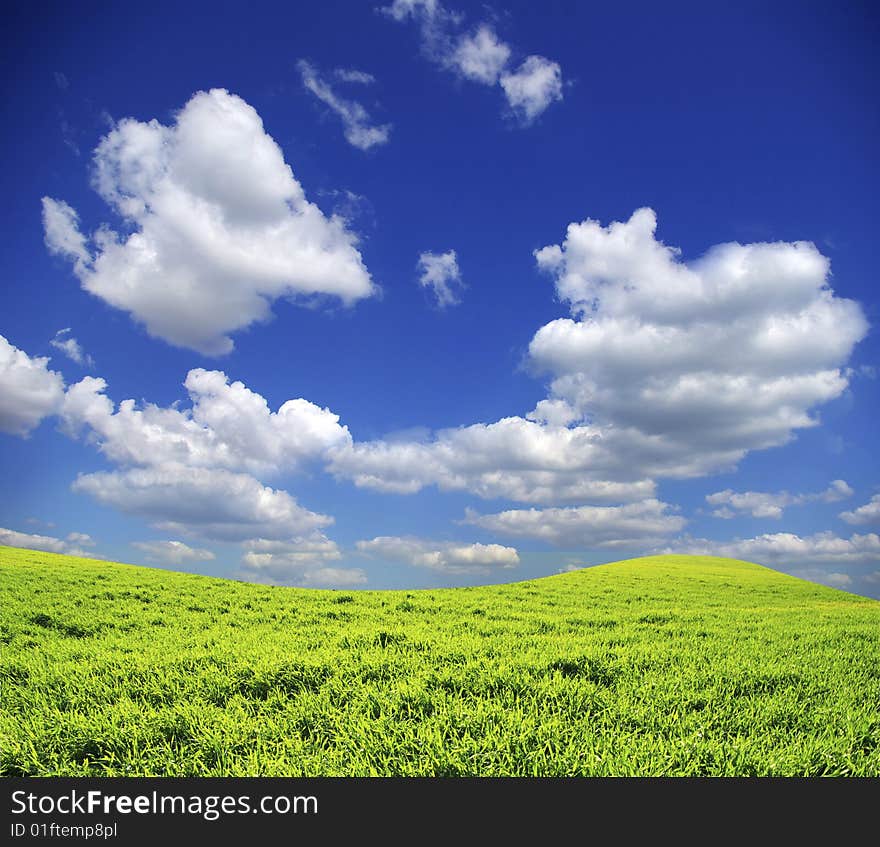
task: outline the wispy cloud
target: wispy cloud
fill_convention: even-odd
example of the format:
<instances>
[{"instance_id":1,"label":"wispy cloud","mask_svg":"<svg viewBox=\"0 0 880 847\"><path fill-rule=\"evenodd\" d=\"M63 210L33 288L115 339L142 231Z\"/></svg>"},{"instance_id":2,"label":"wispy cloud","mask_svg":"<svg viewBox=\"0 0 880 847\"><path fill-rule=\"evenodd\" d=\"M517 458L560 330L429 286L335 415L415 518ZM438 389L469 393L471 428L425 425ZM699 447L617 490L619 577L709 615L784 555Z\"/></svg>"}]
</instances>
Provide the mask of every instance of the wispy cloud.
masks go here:
<instances>
[{"instance_id":1,"label":"wispy cloud","mask_svg":"<svg viewBox=\"0 0 880 847\"><path fill-rule=\"evenodd\" d=\"M366 84L372 84L376 81L373 75L363 71L354 69L337 68L333 72L334 76L343 82L347 83Z\"/></svg>"},{"instance_id":2,"label":"wispy cloud","mask_svg":"<svg viewBox=\"0 0 880 847\"><path fill-rule=\"evenodd\" d=\"M523 127L531 124L554 102L562 99L563 84L561 67L558 63L541 55L527 55L515 70L510 62L515 49L500 38L491 24L483 20L469 30L463 30L464 16L443 6L438 0L395 0L380 11L397 22L415 21L419 29L422 51L431 61L460 78L488 86L499 85L511 112Z\"/></svg>"},{"instance_id":3,"label":"wispy cloud","mask_svg":"<svg viewBox=\"0 0 880 847\"><path fill-rule=\"evenodd\" d=\"M50 341L50 345L61 351L69 358L81 366L94 367L94 361L90 354L85 353L81 345L77 339L70 334L72 330L68 327L58 331Z\"/></svg>"},{"instance_id":4,"label":"wispy cloud","mask_svg":"<svg viewBox=\"0 0 880 847\"><path fill-rule=\"evenodd\" d=\"M365 107L356 101L344 98L337 94L326 79L322 77L316 68L306 60L300 60L297 64L304 87L333 111L342 120L345 138L353 146L364 151L389 142L392 124L374 125ZM341 71L335 72L348 82L364 83L372 81L372 77L359 71Z\"/></svg>"},{"instance_id":5,"label":"wispy cloud","mask_svg":"<svg viewBox=\"0 0 880 847\"><path fill-rule=\"evenodd\" d=\"M460 291L463 287L455 249L442 253L435 253L427 251L420 254L418 262L418 268L421 272L419 279L419 284L432 292L440 309L460 303Z\"/></svg>"}]
</instances>

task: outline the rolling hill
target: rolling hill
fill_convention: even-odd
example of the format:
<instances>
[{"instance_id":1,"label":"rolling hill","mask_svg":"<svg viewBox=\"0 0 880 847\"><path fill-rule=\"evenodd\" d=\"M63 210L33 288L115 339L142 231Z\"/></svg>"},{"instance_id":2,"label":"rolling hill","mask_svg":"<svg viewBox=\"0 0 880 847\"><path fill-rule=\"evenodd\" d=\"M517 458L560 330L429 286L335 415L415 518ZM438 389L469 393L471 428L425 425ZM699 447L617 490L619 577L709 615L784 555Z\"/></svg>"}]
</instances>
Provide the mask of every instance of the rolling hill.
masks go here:
<instances>
[{"instance_id":1,"label":"rolling hill","mask_svg":"<svg viewBox=\"0 0 880 847\"><path fill-rule=\"evenodd\" d=\"M707 557L661 556L624 561L531 581L488 587L408 591L329 591L265 586L0 546L0 775L336 776L821 775L880 776L880 602L793 578L748 562Z\"/></svg>"}]
</instances>

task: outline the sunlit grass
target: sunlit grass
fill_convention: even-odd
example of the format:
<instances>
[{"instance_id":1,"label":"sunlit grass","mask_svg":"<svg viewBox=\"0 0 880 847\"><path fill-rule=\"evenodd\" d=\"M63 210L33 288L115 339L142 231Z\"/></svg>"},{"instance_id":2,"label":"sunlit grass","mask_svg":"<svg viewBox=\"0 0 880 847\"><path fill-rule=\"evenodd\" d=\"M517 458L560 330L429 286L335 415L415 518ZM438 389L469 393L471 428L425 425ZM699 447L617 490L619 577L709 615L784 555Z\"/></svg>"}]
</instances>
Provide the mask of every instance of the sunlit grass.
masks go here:
<instances>
[{"instance_id":1,"label":"sunlit grass","mask_svg":"<svg viewBox=\"0 0 880 847\"><path fill-rule=\"evenodd\" d=\"M734 560L680 555L637 559L538 580L499 586L440 590L339 592L260 586L0 546L0 773L7 775L426 775L880 775L880 603Z\"/></svg>"}]
</instances>

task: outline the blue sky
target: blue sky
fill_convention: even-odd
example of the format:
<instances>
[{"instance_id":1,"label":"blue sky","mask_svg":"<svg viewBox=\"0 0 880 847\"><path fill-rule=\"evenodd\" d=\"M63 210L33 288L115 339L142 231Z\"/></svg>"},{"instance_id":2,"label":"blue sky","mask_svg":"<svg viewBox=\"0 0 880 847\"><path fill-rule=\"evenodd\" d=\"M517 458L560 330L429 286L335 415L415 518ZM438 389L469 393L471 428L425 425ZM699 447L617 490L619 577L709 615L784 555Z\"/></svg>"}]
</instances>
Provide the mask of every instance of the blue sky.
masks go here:
<instances>
[{"instance_id":1,"label":"blue sky","mask_svg":"<svg viewBox=\"0 0 880 847\"><path fill-rule=\"evenodd\" d=\"M519 580L626 557L670 551L734 556L868 596L880 597L880 480L874 447L878 399L876 196L878 192L877 17L867 4L793 3L591 5L394 0L387 5L364 3L23 4L10 14L3 57L4 277L0 304L0 542L257 581L321 587L410 588Z\"/></svg>"}]
</instances>

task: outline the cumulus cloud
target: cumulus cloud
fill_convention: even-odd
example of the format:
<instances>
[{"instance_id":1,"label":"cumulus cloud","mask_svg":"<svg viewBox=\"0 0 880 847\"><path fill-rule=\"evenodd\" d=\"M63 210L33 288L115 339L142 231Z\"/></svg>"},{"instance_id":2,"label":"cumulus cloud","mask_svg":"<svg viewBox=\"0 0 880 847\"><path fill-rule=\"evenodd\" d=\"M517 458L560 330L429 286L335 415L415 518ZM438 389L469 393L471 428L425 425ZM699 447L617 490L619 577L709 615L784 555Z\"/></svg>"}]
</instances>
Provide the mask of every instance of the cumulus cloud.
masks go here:
<instances>
[{"instance_id":1,"label":"cumulus cloud","mask_svg":"<svg viewBox=\"0 0 880 847\"><path fill-rule=\"evenodd\" d=\"M216 558L212 551L205 549L191 547L183 542L176 540L158 540L144 542L134 541L131 545L146 554L147 560L155 563L179 565L194 562L212 561Z\"/></svg>"},{"instance_id":2,"label":"cumulus cloud","mask_svg":"<svg viewBox=\"0 0 880 847\"><path fill-rule=\"evenodd\" d=\"M418 262L418 268L421 272L418 282L422 287L431 291L436 299L437 305L441 308L460 303L460 297L459 292L463 285L457 261L456 250L450 250L443 253L435 253L427 251L420 254Z\"/></svg>"},{"instance_id":3,"label":"cumulus cloud","mask_svg":"<svg viewBox=\"0 0 880 847\"><path fill-rule=\"evenodd\" d=\"M160 407L149 403L139 410L134 400L123 400L116 409L112 400L105 394L106 383L102 378L87 377L69 388L61 407L62 420L68 432L74 433L86 427L90 438L104 454L117 463L150 466L172 464L246 471L259 475L276 473L323 456L330 448L350 443L347 427L340 426L338 416L301 398L286 401L276 412L271 411L265 398L238 381L230 383L224 372L193 369L188 373L184 384L192 401L192 408Z\"/></svg>"},{"instance_id":4,"label":"cumulus cloud","mask_svg":"<svg viewBox=\"0 0 880 847\"><path fill-rule=\"evenodd\" d=\"M738 493L728 489L706 496L706 502L720 507L712 512L714 516L724 518L733 518L738 513L747 513L754 517L780 519L787 506L819 501L829 503L838 501L852 495L853 491L844 480L834 480L825 491L814 494L791 494L787 491L772 493L747 491Z\"/></svg>"},{"instance_id":5,"label":"cumulus cloud","mask_svg":"<svg viewBox=\"0 0 880 847\"><path fill-rule=\"evenodd\" d=\"M351 145L363 150L387 143L390 137L391 124L374 125L366 109L358 102L339 96L326 79L322 78L316 68L304 59L297 63L304 87L339 116L343 124L345 138ZM374 81L369 75L354 71L337 70L336 75L344 81L363 84Z\"/></svg>"},{"instance_id":6,"label":"cumulus cloud","mask_svg":"<svg viewBox=\"0 0 880 847\"><path fill-rule=\"evenodd\" d=\"M330 470L361 487L410 494L428 486L532 503L616 503L652 498L656 478L690 478L732 468L749 452L786 444L798 429L817 425L816 407L842 394L848 383L843 366L868 327L858 303L837 297L828 286L829 262L810 243L721 244L690 264L655 238L656 218L651 209L640 209L626 222L604 227L592 220L570 225L564 242L535 252L539 267L554 275L559 298L570 306L572 317L554 320L537 331L529 347L529 361L536 370L551 374L550 394L525 416L440 431L430 438L357 442L331 450ZM826 502L848 495L842 480L818 497Z\"/></svg>"},{"instance_id":7,"label":"cumulus cloud","mask_svg":"<svg viewBox=\"0 0 880 847\"><path fill-rule=\"evenodd\" d=\"M516 71L504 74L500 79L500 84L511 108L523 124L530 124L555 101L562 100L562 78L560 65L541 56L533 55L527 57Z\"/></svg>"},{"instance_id":8,"label":"cumulus cloud","mask_svg":"<svg viewBox=\"0 0 880 847\"><path fill-rule=\"evenodd\" d=\"M259 115L247 102L221 88L195 94L169 125L126 118L116 124L95 150L93 186L125 223L121 233L102 225L89 240L80 231L75 211L63 201L43 197L44 238L51 251L69 259L84 289L143 323L151 336L210 355L227 354L234 346L229 334L271 317L271 302L280 297L310 299L327 294L349 305L377 291L356 247L357 238L338 217L328 218L307 197L275 141L266 133Z\"/></svg>"},{"instance_id":9,"label":"cumulus cloud","mask_svg":"<svg viewBox=\"0 0 880 847\"><path fill-rule=\"evenodd\" d=\"M415 21L419 28L423 53L437 65L461 78L488 86L499 85L513 113L524 126L530 124L553 102L562 99L562 72L558 63L539 55L528 55L516 70L511 69L512 47L499 38L493 27L488 22L481 22L469 31L462 31L464 16L445 7L437 0L395 0L392 4L380 10L397 22Z\"/></svg>"},{"instance_id":10,"label":"cumulus cloud","mask_svg":"<svg viewBox=\"0 0 880 847\"><path fill-rule=\"evenodd\" d=\"M586 506L561 508L509 510L494 514L481 515L470 509L466 512L465 523L475 525L502 536L536 539L558 546L593 548L644 546L658 543L664 538L682 529L686 522L684 518L672 513L670 505L654 499L641 502L609 507Z\"/></svg>"},{"instance_id":11,"label":"cumulus cloud","mask_svg":"<svg viewBox=\"0 0 880 847\"><path fill-rule=\"evenodd\" d=\"M829 530L804 537L791 533L764 534L753 538L728 541L686 538L680 539L658 553L677 553L719 556L751 561L763 564L782 564L792 566L809 566L819 564L843 564L860 565L880 560L880 536L874 533L851 535L849 539L839 537Z\"/></svg>"},{"instance_id":12,"label":"cumulus cloud","mask_svg":"<svg viewBox=\"0 0 880 847\"><path fill-rule=\"evenodd\" d=\"M790 571L791 575L808 581L821 583L835 588L844 589L851 587L853 583L853 579L850 575L845 573L825 570L818 568L808 568L806 569L797 569Z\"/></svg>"},{"instance_id":13,"label":"cumulus cloud","mask_svg":"<svg viewBox=\"0 0 880 847\"><path fill-rule=\"evenodd\" d=\"M87 551L82 548L94 546L94 542L88 534L72 532L64 539L36 534L24 533L9 529L0 527L0 545L44 551L83 557L95 557L95 554Z\"/></svg>"},{"instance_id":14,"label":"cumulus cloud","mask_svg":"<svg viewBox=\"0 0 880 847\"><path fill-rule=\"evenodd\" d=\"M63 352L66 356L79 365L91 367L95 364L90 354L84 352L82 347L76 338L70 335L72 329L68 327L58 331L50 341L50 345Z\"/></svg>"},{"instance_id":15,"label":"cumulus cloud","mask_svg":"<svg viewBox=\"0 0 880 847\"><path fill-rule=\"evenodd\" d=\"M63 401L64 381L60 373L48 369L49 357L31 357L8 341L4 336L0 335L0 431L14 435L26 436L46 417L55 414Z\"/></svg>"},{"instance_id":16,"label":"cumulus cloud","mask_svg":"<svg viewBox=\"0 0 880 847\"><path fill-rule=\"evenodd\" d=\"M810 243L721 244L693 262L681 262L679 251L655 239L656 217L652 209L640 209L626 222L603 226L593 219L569 225L564 243L544 247L535 253L539 268L553 275L559 299L568 304L574 317L554 320L538 330L528 349L532 366L551 375L550 398L569 417L588 420L601 431L604 447L650 476L688 477L733 467L747 452L785 444L797 429L817 425L812 409L842 394L848 383L842 367L868 327L858 303L835 296L828 285L829 261Z\"/></svg>"},{"instance_id":17,"label":"cumulus cloud","mask_svg":"<svg viewBox=\"0 0 880 847\"><path fill-rule=\"evenodd\" d=\"M458 42L450 58L451 62L465 78L487 85L492 85L498 82L503 70L507 66L511 53L510 47L499 39L490 26L484 24L479 26L473 34L463 36Z\"/></svg>"},{"instance_id":18,"label":"cumulus cloud","mask_svg":"<svg viewBox=\"0 0 880 847\"><path fill-rule=\"evenodd\" d=\"M519 557L515 548L492 544L445 542L430 541L413 537L380 536L369 540L358 541L356 546L359 551L372 557L452 574L486 575L497 569L515 568L519 563Z\"/></svg>"},{"instance_id":19,"label":"cumulus cloud","mask_svg":"<svg viewBox=\"0 0 880 847\"><path fill-rule=\"evenodd\" d=\"M249 581L308 587L351 587L364 584L367 580L365 572L359 568L345 568L335 567L330 564L343 558L337 544L322 533L314 532L307 536L278 540L260 538L247 540L242 544L246 551L242 558L242 568L238 576Z\"/></svg>"},{"instance_id":20,"label":"cumulus cloud","mask_svg":"<svg viewBox=\"0 0 880 847\"><path fill-rule=\"evenodd\" d=\"M87 439L123 470L79 475L72 488L90 495L99 502L148 519L160 530L217 541L246 542L245 570L260 567L261 579L282 580L284 569L301 560L304 550L312 560L318 551L313 542L319 529L333 522L331 517L306 510L286 491L265 486L254 476L272 475L323 458L331 447L351 441L347 429L338 425L338 416L302 399L288 400L273 413L265 398L221 372L192 369L184 382L192 402L191 408L161 407L148 403L139 409L133 400L122 401L117 408L105 392L105 380L88 376L67 390L61 409L62 426L71 436L85 430ZM202 553L178 541L138 542L137 546L158 560L173 563L199 560ZM338 558L335 545L324 538L323 560ZM297 580L318 579L314 566L296 575Z\"/></svg>"},{"instance_id":21,"label":"cumulus cloud","mask_svg":"<svg viewBox=\"0 0 880 847\"><path fill-rule=\"evenodd\" d=\"M880 523L880 494L873 496L869 502L851 511L845 511L840 513L839 517L848 523L856 525L873 524Z\"/></svg>"},{"instance_id":22,"label":"cumulus cloud","mask_svg":"<svg viewBox=\"0 0 880 847\"><path fill-rule=\"evenodd\" d=\"M337 476L352 479L356 486L392 493L410 494L434 484L444 491L463 490L487 499L502 497L516 501L541 503L574 501L603 503L642 499L653 495L656 486L652 480L633 476L624 456L615 456L605 448L600 430L589 426L570 428L544 425L517 417L509 417L492 424L480 424L439 431L433 438L425 440L383 440L346 444L330 451L330 470Z\"/></svg>"},{"instance_id":23,"label":"cumulus cloud","mask_svg":"<svg viewBox=\"0 0 880 847\"><path fill-rule=\"evenodd\" d=\"M432 484L444 490L466 490L484 498L504 497L523 502L589 502L608 503L642 499L654 495L654 483L647 479L607 480L613 467L597 432L586 426L571 429L515 418L444 431L418 442L406 438L356 443L336 414L300 398L285 402L273 412L264 397L219 371L192 369L184 382L191 400L191 408L122 401L117 407L106 393L106 381L89 376L69 388L61 406L62 425L71 434L85 430L87 438L116 464L159 468L167 464L242 471L261 477L324 462L337 477L351 479L360 487L395 493L413 493Z\"/></svg>"},{"instance_id":24,"label":"cumulus cloud","mask_svg":"<svg viewBox=\"0 0 880 847\"><path fill-rule=\"evenodd\" d=\"M263 485L251 476L220 469L201 468L169 463L157 467L135 468L124 471L100 472L79 475L71 487L75 492L86 493L101 503L151 520L156 528L169 533L200 537L212 541L240 541L252 538L282 539L306 534L333 523L331 517L310 511L299 505L290 494Z\"/></svg>"}]
</instances>

